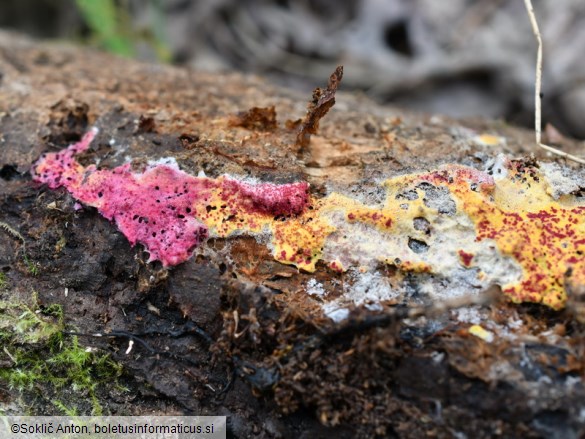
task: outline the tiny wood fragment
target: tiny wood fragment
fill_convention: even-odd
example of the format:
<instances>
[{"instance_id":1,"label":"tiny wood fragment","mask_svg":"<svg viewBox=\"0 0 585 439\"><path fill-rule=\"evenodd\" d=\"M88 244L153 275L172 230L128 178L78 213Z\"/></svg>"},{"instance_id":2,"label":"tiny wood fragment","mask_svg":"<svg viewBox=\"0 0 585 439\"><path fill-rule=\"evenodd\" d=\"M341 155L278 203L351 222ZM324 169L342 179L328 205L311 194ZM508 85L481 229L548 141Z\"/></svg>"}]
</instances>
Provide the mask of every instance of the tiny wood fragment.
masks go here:
<instances>
[{"instance_id":1,"label":"tiny wood fragment","mask_svg":"<svg viewBox=\"0 0 585 439\"><path fill-rule=\"evenodd\" d=\"M254 107L245 112L241 112L235 117L233 123L232 121L233 126L239 126L249 130L262 131L272 131L276 129L277 125L276 113L274 105L266 108L258 107Z\"/></svg>"},{"instance_id":2,"label":"tiny wood fragment","mask_svg":"<svg viewBox=\"0 0 585 439\"><path fill-rule=\"evenodd\" d=\"M141 115L139 119L137 128L136 132L139 133L155 133L156 131L156 124L153 118L151 117L146 117L142 115Z\"/></svg>"},{"instance_id":3,"label":"tiny wood fragment","mask_svg":"<svg viewBox=\"0 0 585 439\"><path fill-rule=\"evenodd\" d=\"M296 141L296 145L303 151L309 146L311 135L316 134L318 130L320 119L324 117L332 106L335 104L335 94L343 76L343 66L338 66L335 71L331 75L326 89L316 88L313 93L312 100L308 108L307 114L298 133Z\"/></svg>"}]
</instances>

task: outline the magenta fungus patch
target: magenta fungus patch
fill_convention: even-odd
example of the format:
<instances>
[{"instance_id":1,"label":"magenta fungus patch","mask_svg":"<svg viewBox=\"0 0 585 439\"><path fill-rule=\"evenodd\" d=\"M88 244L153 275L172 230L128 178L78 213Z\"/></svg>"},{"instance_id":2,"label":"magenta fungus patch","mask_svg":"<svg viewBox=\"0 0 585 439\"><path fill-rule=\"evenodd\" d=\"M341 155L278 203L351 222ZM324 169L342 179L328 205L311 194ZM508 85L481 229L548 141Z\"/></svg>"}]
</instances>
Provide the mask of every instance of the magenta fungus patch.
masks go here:
<instances>
[{"instance_id":1,"label":"magenta fungus patch","mask_svg":"<svg viewBox=\"0 0 585 439\"><path fill-rule=\"evenodd\" d=\"M246 183L225 177L214 179L203 177L194 177L180 170L174 161L150 165L141 173L132 172L130 163L108 170L97 170L94 164L84 168L74 156L86 150L98 132L93 128L80 141L59 152L44 154L34 165L32 171L34 180L46 184L51 188L65 187L78 201L96 208L106 218L113 221L132 244L142 243L150 254L150 261L159 260L166 266L179 264L189 258L193 250L208 237L208 227L195 217L194 213L198 205L232 212L229 216L233 217L238 212L260 213L267 217L296 215L303 211L308 201L308 184L303 182L284 185Z\"/></svg>"},{"instance_id":2,"label":"magenta fungus patch","mask_svg":"<svg viewBox=\"0 0 585 439\"><path fill-rule=\"evenodd\" d=\"M236 198L241 208L250 213L257 213L266 214L274 216L286 216L297 215L303 212L309 200L309 188L308 184L304 182L300 182L282 185L278 185L269 183L257 184L251 184L232 179L225 179L222 186L222 191L225 199Z\"/></svg>"}]
</instances>

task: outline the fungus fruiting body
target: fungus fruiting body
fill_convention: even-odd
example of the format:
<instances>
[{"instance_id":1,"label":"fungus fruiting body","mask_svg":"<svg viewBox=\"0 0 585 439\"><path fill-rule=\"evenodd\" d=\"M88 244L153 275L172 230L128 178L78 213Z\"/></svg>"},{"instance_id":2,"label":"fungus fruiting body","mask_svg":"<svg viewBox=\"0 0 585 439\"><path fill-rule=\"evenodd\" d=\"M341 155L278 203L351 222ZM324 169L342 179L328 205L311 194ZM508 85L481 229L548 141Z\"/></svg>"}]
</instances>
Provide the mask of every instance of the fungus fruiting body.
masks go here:
<instances>
[{"instance_id":1,"label":"fungus fruiting body","mask_svg":"<svg viewBox=\"0 0 585 439\"><path fill-rule=\"evenodd\" d=\"M542 303L555 309L562 308L566 300L565 283L585 284L585 204L577 197L569 194L553 197L551 187L536 166L503 160L494 174L459 165L447 165L435 171L397 176L382 182L387 195L379 205L367 205L357 199L334 192L322 198L310 197L308 182L299 182L288 184L252 183L225 176L216 178L196 177L181 171L174 160L150 164L140 172L134 172L129 163L110 170L80 165L75 156L87 150L96 133L93 129L79 142L60 152L45 154L33 166L33 179L52 188L64 187L81 203L94 207L105 217L113 221L132 244L141 242L150 254L150 260L160 260L166 267L186 260L207 237L228 237L240 234L268 236L274 259L309 272L315 271L320 260L333 271L342 272L354 266L369 272L381 264L392 265L402 271L454 280L466 288L483 289L497 283L512 301Z\"/></svg>"},{"instance_id":2,"label":"fungus fruiting body","mask_svg":"<svg viewBox=\"0 0 585 439\"><path fill-rule=\"evenodd\" d=\"M213 179L192 176L180 170L174 160L147 166L142 173L133 172L129 163L110 170L97 170L93 164L85 168L75 159L75 155L87 150L98 131L94 129L87 133L80 142L72 145L61 152L44 154L33 167L32 173L35 180L46 184L51 188L65 187L80 203L97 208L104 217L115 222L119 229L133 245L138 242L142 243L151 255L149 261L159 260L166 266L179 264L190 257L194 248L201 244L208 236L211 225L215 236L226 236L240 228L258 230L267 219L275 216L298 214L304 209L308 199L308 184L303 182L286 185L252 184L224 177ZM217 210L218 214L214 215L212 210Z\"/></svg>"}]
</instances>

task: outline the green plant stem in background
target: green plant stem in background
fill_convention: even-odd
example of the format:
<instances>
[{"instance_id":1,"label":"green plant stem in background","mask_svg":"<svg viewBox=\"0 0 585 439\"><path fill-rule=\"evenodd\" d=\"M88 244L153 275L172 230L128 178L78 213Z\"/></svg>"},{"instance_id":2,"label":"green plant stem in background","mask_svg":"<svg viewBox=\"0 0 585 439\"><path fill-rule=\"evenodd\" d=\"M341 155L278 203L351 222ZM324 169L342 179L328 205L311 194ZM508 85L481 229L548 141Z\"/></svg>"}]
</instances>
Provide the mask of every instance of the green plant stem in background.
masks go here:
<instances>
[{"instance_id":1,"label":"green plant stem in background","mask_svg":"<svg viewBox=\"0 0 585 439\"><path fill-rule=\"evenodd\" d=\"M148 25L141 29L133 29L132 16L128 2L117 2L113 0L75 0L78 9L83 19L91 31L90 41L110 52L119 55L129 57L136 57L139 45L150 48L149 52L159 61L166 62L171 62L171 55L166 38L166 26L163 12L163 3L159 0L144 1L141 5L148 16Z\"/></svg>"},{"instance_id":2,"label":"green plant stem in background","mask_svg":"<svg viewBox=\"0 0 585 439\"><path fill-rule=\"evenodd\" d=\"M97 44L109 51L122 56L133 57L135 53L134 45L131 37L127 31L127 27L123 26L123 21L129 22L129 18L123 13L123 8L116 6L115 0L76 0L76 4L83 18L90 29Z\"/></svg>"}]
</instances>

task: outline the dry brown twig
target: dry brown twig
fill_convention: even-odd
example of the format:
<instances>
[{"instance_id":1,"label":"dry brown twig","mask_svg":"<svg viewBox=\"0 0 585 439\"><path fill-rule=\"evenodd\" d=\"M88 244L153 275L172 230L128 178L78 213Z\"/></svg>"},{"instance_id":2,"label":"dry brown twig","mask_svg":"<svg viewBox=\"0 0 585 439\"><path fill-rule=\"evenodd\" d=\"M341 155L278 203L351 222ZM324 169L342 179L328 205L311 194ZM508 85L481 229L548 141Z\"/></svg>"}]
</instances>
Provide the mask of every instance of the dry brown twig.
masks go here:
<instances>
[{"instance_id":1,"label":"dry brown twig","mask_svg":"<svg viewBox=\"0 0 585 439\"><path fill-rule=\"evenodd\" d=\"M335 95L338 87L343 77L343 66L339 65L331 75L326 89L316 88L313 92L312 100L308 107L307 113L303 122L297 135L296 144L300 149L300 151L304 151L309 147L311 135L316 134L318 130L320 119L324 117L330 109L335 103Z\"/></svg>"},{"instance_id":2,"label":"dry brown twig","mask_svg":"<svg viewBox=\"0 0 585 439\"><path fill-rule=\"evenodd\" d=\"M536 144L540 147L552 153L566 158L585 165L585 159L572 155L550 146L542 143L541 138L541 106L542 96L541 92L542 72L543 45L541 36L531 0L524 0L525 6L531 23L532 29L538 44L536 67L535 94L535 124Z\"/></svg>"}]
</instances>

